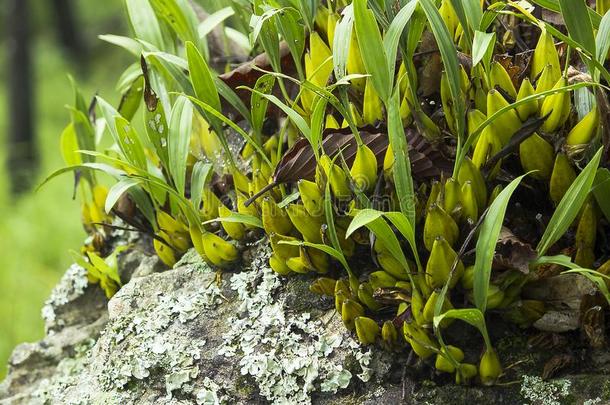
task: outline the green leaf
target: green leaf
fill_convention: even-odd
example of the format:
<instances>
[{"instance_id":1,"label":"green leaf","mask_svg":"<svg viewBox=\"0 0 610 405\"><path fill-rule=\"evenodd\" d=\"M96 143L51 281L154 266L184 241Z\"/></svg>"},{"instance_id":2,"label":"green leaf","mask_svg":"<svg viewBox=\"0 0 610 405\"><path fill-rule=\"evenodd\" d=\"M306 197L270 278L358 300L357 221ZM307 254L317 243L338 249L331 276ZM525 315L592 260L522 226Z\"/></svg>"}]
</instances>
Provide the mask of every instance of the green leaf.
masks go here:
<instances>
[{"instance_id":1,"label":"green leaf","mask_svg":"<svg viewBox=\"0 0 610 405\"><path fill-rule=\"evenodd\" d=\"M597 271L588 269L580 268L568 270L561 273L564 274L575 273L584 276L597 285L609 304L610 304L610 291L608 290L607 281L604 280L604 278L610 280L610 277L607 276Z\"/></svg>"},{"instance_id":2,"label":"green leaf","mask_svg":"<svg viewBox=\"0 0 610 405\"><path fill-rule=\"evenodd\" d=\"M116 85L116 90L120 93L125 93L136 79L137 77L142 76L142 72L140 63L133 63L122 73Z\"/></svg>"},{"instance_id":3,"label":"green leaf","mask_svg":"<svg viewBox=\"0 0 610 405\"><path fill-rule=\"evenodd\" d=\"M238 213L239 212L232 212L229 216L221 217L203 222L203 224L207 224L215 222L222 222L241 223L247 225L254 226L262 229L263 225L261 219L251 215Z\"/></svg>"},{"instance_id":4,"label":"green leaf","mask_svg":"<svg viewBox=\"0 0 610 405\"><path fill-rule=\"evenodd\" d=\"M314 153L317 156L319 152L325 123L324 121L327 104L327 100L321 97L317 97L314 102L313 111L311 117L311 142Z\"/></svg>"},{"instance_id":5,"label":"green leaf","mask_svg":"<svg viewBox=\"0 0 610 405\"><path fill-rule=\"evenodd\" d=\"M471 30L473 31L480 29L481 20L482 20L483 13L480 0L463 0L462 3L467 20Z\"/></svg>"},{"instance_id":6,"label":"green leaf","mask_svg":"<svg viewBox=\"0 0 610 405\"><path fill-rule=\"evenodd\" d=\"M502 226L509 201L513 193L523 178L528 174L515 178L496 198L490 206L481 225L476 246L476 256L474 268L474 299L476 307L483 313L486 309L488 292L492 265L497 243Z\"/></svg>"},{"instance_id":7,"label":"green leaf","mask_svg":"<svg viewBox=\"0 0 610 405\"><path fill-rule=\"evenodd\" d=\"M595 55L598 62L603 65L610 49L610 9L603 17L599 26L599 29L596 36L596 51ZM598 75L593 77L599 78L599 73L596 69L595 74Z\"/></svg>"},{"instance_id":8,"label":"green leaf","mask_svg":"<svg viewBox=\"0 0 610 405\"><path fill-rule=\"evenodd\" d=\"M455 110L456 127L459 140L463 136L465 125L465 113L464 96L461 94L459 62L457 56L457 50L449 32L440 15L437 9L431 0L420 0L420 3L426 15L440 51L444 67L449 83L451 96Z\"/></svg>"},{"instance_id":9,"label":"green leaf","mask_svg":"<svg viewBox=\"0 0 610 405\"><path fill-rule=\"evenodd\" d=\"M278 207L280 208L284 208L291 203L297 200L300 196L298 189L297 190L290 194L285 197L282 201L278 203Z\"/></svg>"},{"instance_id":10,"label":"green leaf","mask_svg":"<svg viewBox=\"0 0 610 405\"><path fill-rule=\"evenodd\" d=\"M288 47L298 72L299 78L303 79L304 77L301 61L305 46L305 33L304 26L299 21L297 11L288 7L284 12L276 15L275 19L278 30Z\"/></svg>"},{"instance_id":11,"label":"green leaf","mask_svg":"<svg viewBox=\"0 0 610 405\"><path fill-rule=\"evenodd\" d=\"M193 206L197 209L200 207L202 200L203 189L208 178L213 168L212 164L201 161L197 161L193 167L191 178L191 199Z\"/></svg>"},{"instance_id":12,"label":"green leaf","mask_svg":"<svg viewBox=\"0 0 610 405\"><path fill-rule=\"evenodd\" d=\"M119 115L115 116L115 122L120 148L123 154L130 163L139 168L145 170L147 169L147 162L144 150L139 136L127 120Z\"/></svg>"},{"instance_id":13,"label":"green leaf","mask_svg":"<svg viewBox=\"0 0 610 405\"><path fill-rule=\"evenodd\" d=\"M444 319L457 319L465 322L473 326L479 330L483 337L488 348L491 347L491 343L486 326L484 315L479 309L471 308L466 308L462 309L451 309L440 315L434 317L433 324L434 322L434 327L438 329L439 326Z\"/></svg>"},{"instance_id":14,"label":"green leaf","mask_svg":"<svg viewBox=\"0 0 610 405\"><path fill-rule=\"evenodd\" d=\"M348 271L350 271L349 266L342 252L334 248L327 245L314 243L305 241L281 240L283 241L279 241L279 244L284 244L296 246L304 246L314 248L328 254L334 258L341 263L344 268Z\"/></svg>"},{"instance_id":15,"label":"green leaf","mask_svg":"<svg viewBox=\"0 0 610 405\"><path fill-rule=\"evenodd\" d=\"M251 24L253 27L252 42L254 43L257 38L257 32L260 32L258 38L269 60L271 65L275 71L280 72L281 68L279 49L279 34L274 19L270 18L274 13L281 11L278 9L274 9L262 15L264 16L252 16Z\"/></svg>"},{"instance_id":16,"label":"green leaf","mask_svg":"<svg viewBox=\"0 0 610 405\"><path fill-rule=\"evenodd\" d=\"M144 40L154 45L160 49L165 49L165 43L159 23L153 9L148 0L126 0L126 5L130 21L137 38Z\"/></svg>"},{"instance_id":17,"label":"green leaf","mask_svg":"<svg viewBox=\"0 0 610 405\"><path fill-rule=\"evenodd\" d=\"M532 0L532 2L538 5L554 12L561 13L561 8L558 0ZM594 10L587 7L590 20L596 30L600 25L601 18L599 14Z\"/></svg>"},{"instance_id":18,"label":"green leaf","mask_svg":"<svg viewBox=\"0 0 610 405\"><path fill-rule=\"evenodd\" d=\"M157 101L156 108L152 111L145 107L144 120L144 125L149 141L154 147L156 153L160 160L163 167L167 170L169 170L169 160L167 146L168 132L169 134L167 119L163 103Z\"/></svg>"},{"instance_id":19,"label":"green leaf","mask_svg":"<svg viewBox=\"0 0 610 405\"><path fill-rule=\"evenodd\" d=\"M123 36L113 35L108 34L106 35L99 35L98 38L104 41L109 43L123 48L134 55L134 56L139 57L143 50L143 45L136 40L128 37Z\"/></svg>"},{"instance_id":20,"label":"green leaf","mask_svg":"<svg viewBox=\"0 0 610 405\"><path fill-rule=\"evenodd\" d=\"M468 44L473 42L473 32L479 29L482 18L482 9L479 0L451 0L452 5L464 30L465 37Z\"/></svg>"},{"instance_id":21,"label":"green leaf","mask_svg":"<svg viewBox=\"0 0 610 405\"><path fill-rule=\"evenodd\" d=\"M552 246L568 229L578 214L591 189L602 154L603 148L601 148L574 181L558 205L537 247L538 256L541 256L545 254L548 248Z\"/></svg>"},{"instance_id":22,"label":"green leaf","mask_svg":"<svg viewBox=\"0 0 610 405\"><path fill-rule=\"evenodd\" d=\"M131 121L139 108L140 104L142 103L144 87L144 79L142 75L138 75L135 79L131 84L129 88L123 93L121 101L119 108L119 112L127 121Z\"/></svg>"},{"instance_id":23,"label":"green leaf","mask_svg":"<svg viewBox=\"0 0 610 405\"><path fill-rule=\"evenodd\" d=\"M135 187L131 187L128 191L129 195L133 200L140 211L144 216L152 227L155 232L158 230L158 225L156 219L156 213L152 203L150 195L146 192L141 187L137 186Z\"/></svg>"},{"instance_id":24,"label":"green leaf","mask_svg":"<svg viewBox=\"0 0 610 405\"><path fill-rule=\"evenodd\" d=\"M198 28L199 22L195 13L188 0L150 0L151 4L156 12L174 31L184 42L190 41L195 44L207 54L207 43L199 39Z\"/></svg>"},{"instance_id":25,"label":"green leaf","mask_svg":"<svg viewBox=\"0 0 610 405\"><path fill-rule=\"evenodd\" d=\"M482 32L477 30L474 34L473 46L472 55L472 63L474 68L479 62L483 61L483 65L488 72L491 59L493 52L493 48L495 45L495 40L496 36L495 32L491 33Z\"/></svg>"},{"instance_id":26,"label":"green leaf","mask_svg":"<svg viewBox=\"0 0 610 405\"><path fill-rule=\"evenodd\" d=\"M82 163L81 155L76 152L80 149L72 123L69 123L63 131L60 138L60 142L61 152L64 162L68 165L77 165Z\"/></svg>"},{"instance_id":27,"label":"green leaf","mask_svg":"<svg viewBox=\"0 0 610 405\"><path fill-rule=\"evenodd\" d=\"M533 262L532 262L531 266L534 267L545 264L554 264L566 267L571 269L575 269L581 267L576 264L572 262L570 257L565 255L557 255L555 256L544 256L540 257Z\"/></svg>"},{"instance_id":28,"label":"green leaf","mask_svg":"<svg viewBox=\"0 0 610 405\"><path fill-rule=\"evenodd\" d=\"M359 210L350 223L346 231L346 239L350 237L354 232L373 221L383 216L383 212L369 208L365 209Z\"/></svg>"},{"instance_id":29,"label":"green leaf","mask_svg":"<svg viewBox=\"0 0 610 405\"><path fill-rule=\"evenodd\" d=\"M389 72L389 77L393 78L395 74L395 69L398 46L400 38L405 27L410 20L418 3L417 1L410 1L401 9L392 21L387 31L383 40L383 43L387 60L387 64Z\"/></svg>"},{"instance_id":30,"label":"green leaf","mask_svg":"<svg viewBox=\"0 0 610 405\"><path fill-rule=\"evenodd\" d=\"M399 110L400 106L399 88L397 87L394 91L388 106L388 134L394 157L393 175L397 197L398 197L401 210L408 219L412 227L415 228L415 198L411 167L406 139Z\"/></svg>"},{"instance_id":31,"label":"green leaf","mask_svg":"<svg viewBox=\"0 0 610 405\"><path fill-rule=\"evenodd\" d=\"M45 178L35 190L38 191L51 180L60 175L65 173L72 172L78 170L88 170L86 171L94 170L103 172L113 177L118 178L127 174L124 171L116 168L110 165L102 163L84 163L81 164L64 167L55 171Z\"/></svg>"},{"instance_id":32,"label":"green leaf","mask_svg":"<svg viewBox=\"0 0 610 405\"><path fill-rule=\"evenodd\" d=\"M417 245L415 237L415 230L407 217L401 212L388 212L383 215L394 225L407 241L409 244L416 262L417 266L419 270L423 270L417 249Z\"/></svg>"},{"instance_id":33,"label":"green leaf","mask_svg":"<svg viewBox=\"0 0 610 405\"><path fill-rule=\"evenodd\" d=\"M105 203L105 209L106 213L110 213L110 212L122 195L126 192L131 188L139 184L141 181L131 178L125 178L116 183L112 186L108 192L107 197Z\"/></svg>"},{"instance_id":34,"label":"green leaf","mask_svg":"<svg viewBox=\"0 0 610 405\"><path fill-rule=\"evenodd\" d=\"M221 121L230 127L234 130L248 142L258 152L262 159L272 167L273 167L269 159L263 149L238 125L227 117L222 114L209 105L198 99L190 96L182 95L184 97L188 99L202 109L208 113Z\"/></svg>"},{"instance_id":35,"label":"green leaf","mask_svg":"<svg viewBox=\"0 0 610 405\"><path fill-rule=\"evenodd\" d=\"M268 99L261 96L261 94L270 94L273 89L275 82L275 78L273 75L265 74L256 81L254 88L257 92L251 92L251 110L252 128L255 134L260 138L262 129L267 113Z\"/></svg>"},{"instance_id":36,"label":"green leaf","mask_svg":"<svg viewBox=\"0 0 610 405\"><path fill-rule=\"evenodd\" d=\"M388 58L385 52L380 31L373 13L367 7L367 0L353 0L355 29L363 62L367 71L371 76L372 83L380 98L387 104L391 94L392 88L392 79L387 63L381 63L382 60L387 62Z\"/></svg>"},{"instance_id":37,"label":"green leaf","mask_svg":"<svg viewBox=\"0 0 610 405\"><path fill-rule=\"evenodd\" d=\"M230 104L235 110L239 112L244 119L251 123L251 116L249 111L239 96L225 83L220 78L216 77L215 79L216 87L220 96Z\"/></svg>"},{"instance_id":38,"label":"green leaf","mask_svg":"<svg viewBox=\"0 0 610 405\"><path fill-rule=\"evenodd\" d=\"M225 7L209 15L204 21L199 24L198 29L198 33L200 38L205 39L205 37L224 21L235 14L234 10L230 7Z\"/></svg>"},{"instance_id":39,"label":"green leaf","mask_svg":"<svg viewBox=\"0 0 610 405\"><path fill-rule=\"evenodd\" d=\"M170 174L174 182L176 189L180 195L184 196L185 190L187 160L189 152L189 145L191 133L193 112L192 105L188 99L182 97L177 99L171 112L169 122L168 153Z\"/></svg>"},{"instance_id":40,"label":"green leaf","mask_svg":"<svg viewBox=\"0 0 610 405\"><path fill-rule=\"evenodd\" d=\"M610 198L607 197L610 196L610 170L604 168L600 168L597 172L592 190L596 199L597 203L607 220L610 221Z\"/></svg>"},{"instance_id":41,"label":"green leaf","mask_svg":"<svg viewBox=\"0 0 610 405\"><path fill-rule=\"evenodd\" d=\"M270 101L282 110L290 119L297 127L306 139L311 142L311 131L307 123L302 116L293 109L285 104L275 96L271 94L265 94L253 89L250 90L254 93L258 93L262 97Z\"/></svg>"},{"instance_id":42,"label":"green leaf","mask_svg":"<svg viewBox=\"0 0 610 405\"><path fill-rule=\"evenodd\" d=\"M584 0L559 0L560 7L562 16L567 27L570 35L574 40L582 45L592 55L596 55L596 45L591 20L588 12L588 8Z\"/></svg>"},{"instance_id":43,"label":"green leaf","mask_svg":"<svg viewBox=\"0 0 610 405\"><path fill-rule=\"evenodd\" d=\"M196 96L219 111L221 110L221 107L219 95L215 85L214 77L205 60L194 44L190 41L185 44L190 76L194 91Z\"/></svg>"},{"instance_id":44,"label":"green leaf","mask_svg":"<svg viewBox=\"0 0 610 405\"><path fill-rule=\"evenodd\" d=\"M380 217L374 218L374 214L370 212L363 218L358 220L361 224L365 218L368 222L364 223L363 226L366 226L382 243L386 247L390 253L403 267L411 279L409 266L399 241L398 239L384 218L382 217L383 213L378 211ZM367 211L376 211L374 210L367 209Z\"/></svg>"},{"instance_id":45,"label":"green leaf","mask_svg":"<svg viewBox=\"0 0 610 405\"><path fill-rule=\"evenodd\" d=\"M334 40L332 45L334 70L335 76L338 81L344 78L346 74L346 66L349 53L349 49L353 27L353 7L351 3L342 11L342 19L337 24L335 29Z\"/></svg>"}]
</instances>

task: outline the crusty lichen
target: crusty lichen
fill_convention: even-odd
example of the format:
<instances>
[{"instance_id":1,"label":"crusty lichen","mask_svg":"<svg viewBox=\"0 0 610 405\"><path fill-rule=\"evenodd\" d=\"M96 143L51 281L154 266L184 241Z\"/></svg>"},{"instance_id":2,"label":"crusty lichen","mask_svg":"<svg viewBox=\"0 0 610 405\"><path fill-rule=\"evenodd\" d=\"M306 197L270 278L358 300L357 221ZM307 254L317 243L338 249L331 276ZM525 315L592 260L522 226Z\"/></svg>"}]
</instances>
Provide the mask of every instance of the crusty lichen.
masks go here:
<instances>
[{"instance_id":1,"label":"crusty lichen","mask_svg":"<svg viewBox=\"0 0 610 405\"><path fill-rule=\"evenodd\" d=\"M56 321L56 309L81 296L84 292L88 284L87 273L86 269L76 264L72 264L68 269L53 290L50 296L45 303L41 311L42 318L45 322L45 327L49 333L49 326ZM61 319L58 322L60 327L61 325Z\"/></svg>"},{"instance_id":2,"label":"crusty lichen","mask_svg":"<svg viewBox=\"0 0 610 405\"><path fill-rule=\"evenodd\" d=\"M524 399L528 400L531 405L561 405L561 400L569 396L570 394L571 381L566 379L550 381L544 381L541 377L524 375L520 391Z\"/></svg>"},{"instance_id":3,"label":"crusty lichen","mask_svg":"<svg viewBox=\"0 0 610 405\"><path fill-rule=\"evenodd\" d=\"M197 377L199 371L195 363L199 358L201 349L205 344L205 340L191 339L183 327L176 327L175 323L185 324L197 317L205 309L212 308L222 301L220 289L214 282L214 273L208 267L209 277L208 285L194 291L185 291L177 295L165 295L160 292L155 300L149 300L147 305L137 311L129 312L118 318L112 319L106 331L110 333L108 350L112 352L115 348L125 354L124 356L110 356L106 369L100 374L100 381L106 389L123 388L133 379L142 380L150 376L152 370L163 370L165 374L165 386L168 397L172 397L172 392L181 389L191 380ZM128 351L122 347L123 343L129 345ZM167 332L171 328L171 333Z\"/></svg>"},{"instance_id":4,"label":"crusty lichen","mask_svg":"<svg viewBox=\"0 0 610 405\"><path fill-rule=\"evenodd\" d=\"M285 306L285 302L274 298L275 292L281 285L280 279L267 265L267 254L258 254L251 266L255 271L238 273L231 278L231 288L236 291L240 301L238 314L227 321L232 327L226 335L223 346L219 349L219 353L227 357L238 357L242 375L250 375L256 382L261 395L271 402L302 404L311 402L311 393L316 390L332 393L349 385L352 379L352 372L345 367L346 354L354 356L361 366L363 372L357 376L364 380L370 378L371 351L366 351L340 328L327 328L324 322L338 322L337 318L331 315L328 320L312 320L309 313L291 313ZM348 349L343 356L337 354L337 349L341 346Z\"/></svg>"}]
</instances>

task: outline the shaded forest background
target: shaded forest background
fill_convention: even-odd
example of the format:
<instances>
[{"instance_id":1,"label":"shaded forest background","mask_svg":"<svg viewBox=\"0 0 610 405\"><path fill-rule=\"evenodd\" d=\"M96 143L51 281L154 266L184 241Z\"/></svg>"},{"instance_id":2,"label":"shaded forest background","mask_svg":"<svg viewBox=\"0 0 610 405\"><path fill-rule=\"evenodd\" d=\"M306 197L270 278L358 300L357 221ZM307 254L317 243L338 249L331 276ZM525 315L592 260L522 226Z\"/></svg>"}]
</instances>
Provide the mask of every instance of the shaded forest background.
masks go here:
<instances>
[{"instance_id":1,"label":"shaded forest background","mask_svg":"<svg viewBox=\"0 0 610 405\"><path fill-rule=\"evenodd\" d=\"M0 81L0 190L0 380L4 375L6 361L16 343L39 339L43 334L43 325L40 315L40 308L67 266L72 262L69 250L78 248L85 234L80 225L80 205L71 199L72 191L70 181L55 181L38 192L32 191L45 175L63 164L58 145L60 135L68 120L68 110L62 106L72 102L72 89L67 74L75 77L87 98L98 92L109 100L118 101L119 96L114 88L117 70L126 65L127 56L123 51L97 39L97 35L103 33L123 34L127 32L121 0L108 0L101 2L86 0L7 0L0 9Z\"/></svg>"}]
</instances>

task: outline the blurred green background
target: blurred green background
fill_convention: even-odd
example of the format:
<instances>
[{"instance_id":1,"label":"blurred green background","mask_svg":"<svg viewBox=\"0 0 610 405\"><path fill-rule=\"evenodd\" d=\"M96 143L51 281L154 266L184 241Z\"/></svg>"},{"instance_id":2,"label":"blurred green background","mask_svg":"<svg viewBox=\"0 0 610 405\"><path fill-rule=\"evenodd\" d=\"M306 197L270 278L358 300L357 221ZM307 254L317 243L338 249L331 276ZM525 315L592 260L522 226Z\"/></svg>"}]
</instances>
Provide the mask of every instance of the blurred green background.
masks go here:
<instances>
[{"instance_id":1,"label":"blurred green background","mask_svg":"<svg viewBox=\"0 0 610 405\"><path fill-rule=\"evenodd\" d=\"M69 250L79 248L85 235L80 223L80 204L72 199L72 180L70 176L60 177L37 192L27 192L17 197L11 196L9 178L6 170L8 118L9 99L7 85L11 78L7 69L7 39L4 30L0 36L0 79L3 84L0 88L0 176L0 380L5 376L8 356L16 344L26 341L34 341L43 337L43 324L39 312L51 290L71 262ZM78 58L71 58L61 45L56 32L56 21L51 1L30 0L31 35L34 70L33 80L37 154L40 162L32 184L38 184L47 174L63 165L59 149L59 137L69 118L65 105L72 103L73 94L67 75L71 73L76 79L88 100L97 92L116 104L120 97L115 88L115 80L132 59L125 52L97 39L97 35L105 33L127 34L128 28L121 0L108 0L101 2L86 0L72 0L75 25L82 47ZM3 5L0 16L5 21L7 12Z\"/></svg>"}]
</instances>

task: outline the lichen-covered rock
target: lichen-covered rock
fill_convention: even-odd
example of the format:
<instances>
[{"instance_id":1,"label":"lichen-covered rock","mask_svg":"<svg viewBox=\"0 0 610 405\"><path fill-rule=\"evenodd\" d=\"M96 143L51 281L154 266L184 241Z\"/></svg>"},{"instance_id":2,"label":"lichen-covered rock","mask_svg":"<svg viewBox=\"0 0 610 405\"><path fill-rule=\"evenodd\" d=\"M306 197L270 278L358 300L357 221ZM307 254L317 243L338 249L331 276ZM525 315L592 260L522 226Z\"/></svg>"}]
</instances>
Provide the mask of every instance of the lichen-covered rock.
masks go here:
<instances>
[{"instance_id":1,"label":"lichen-covered rock","mask_svg":"<svg viewBox=\"0 0 610 405\"><path fill-rule=\"evenodd\" d=\"M0 385L0 404L233 404L237 403L324 404L452 404L475 403L520 404L606 403L610 397L610 379L603 375L580 375L547 382L529 374L504 387L461 387L422 377L407 360L407 353L387 353L373 347L361 347L345 329L335 312L333 302L309 292L308 281L302 277L280 278L267 267L268 250L263 245L250 247L240 271L218 273L202 262L192 250L171 271L159 272L158 263L146 255L128 254L121 263L129 281L108 303L96 286L87 286L85 270L72 265L43 309L48 335L41 342L19 346L13 354L7 379ZM530 368L535 359L527 354L525 345L498 344L500 350L510 351Z\"/></svg>"}]
</instances>

